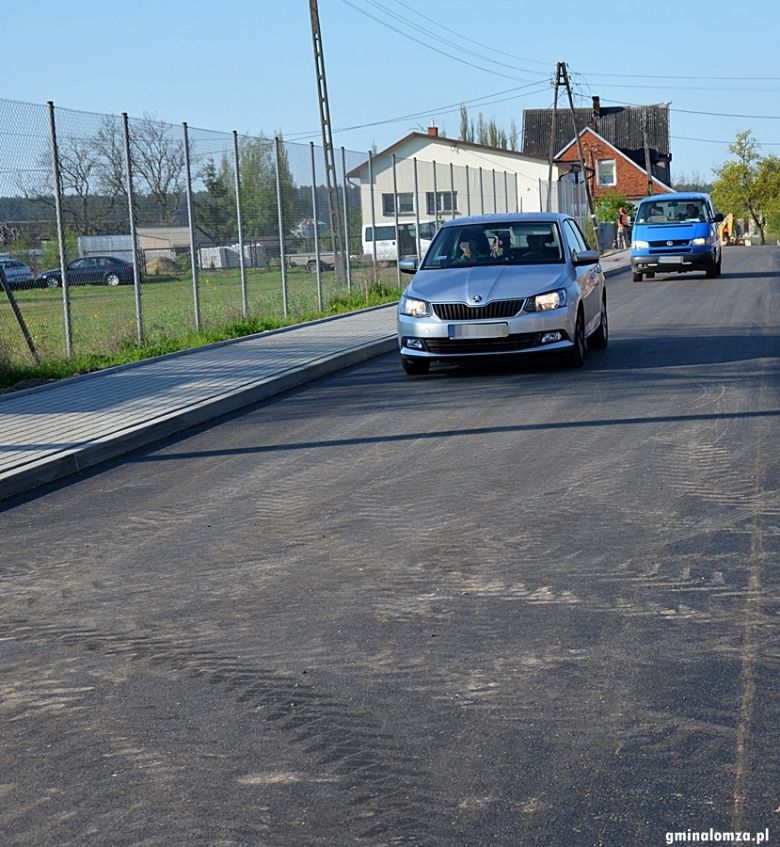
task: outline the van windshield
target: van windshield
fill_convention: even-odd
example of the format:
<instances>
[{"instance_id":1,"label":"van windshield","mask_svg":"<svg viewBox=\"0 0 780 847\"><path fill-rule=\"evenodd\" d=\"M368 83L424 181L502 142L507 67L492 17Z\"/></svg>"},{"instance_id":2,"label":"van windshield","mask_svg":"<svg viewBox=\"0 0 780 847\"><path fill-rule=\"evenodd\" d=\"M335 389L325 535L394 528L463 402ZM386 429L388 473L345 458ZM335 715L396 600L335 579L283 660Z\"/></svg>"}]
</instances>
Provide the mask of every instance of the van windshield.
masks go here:
<instances>
[{"instance_id":1,"label":"van windshield","mask_svg":"<svg viewBox=\"0 0 780 847\"><path fill-rule=\"evenodd\" d=\"M635 223L660 224L707 221L708 217L702 201L695 200L661 200L645 201L640 204L636 217Z\"/></svg>"}]
</instances>

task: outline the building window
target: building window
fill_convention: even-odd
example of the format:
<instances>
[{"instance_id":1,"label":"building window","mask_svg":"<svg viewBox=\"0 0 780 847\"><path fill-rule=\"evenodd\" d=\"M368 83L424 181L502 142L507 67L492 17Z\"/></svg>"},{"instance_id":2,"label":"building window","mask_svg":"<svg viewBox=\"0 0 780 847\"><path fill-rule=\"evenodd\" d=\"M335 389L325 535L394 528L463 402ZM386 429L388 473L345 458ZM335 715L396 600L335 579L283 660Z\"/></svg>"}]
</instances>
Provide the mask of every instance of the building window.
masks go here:
<instances>
[{"instance_id":1,"label":"building window","mask_svg":"<svg viewBox=\"0 0 780 847\"><path fill-rule=\"evenodd\" d=\"M401 193L397 194L398 204L398 215L407 215L414 214L413 192ZM382 198L383 214L388 217L395 216L395 211L393 203L393 194L389 193L383 193Z\"/></svg>"},{"instance_id":2,"label":"building window","mask_svg":"<svg viewBox=\"0 0 780 847\"><path fill-rule=\"evenodd\" d=\"M451 213L458 210L457 201L457 192L444 191L442 192L426 192L426 202L427 214L432 215L439 213Z\"/></svg>"},{"instance_id":3,"label":"building window","mask_svg":"<svg viewBox=\"0 0 780 847\"><path fill-rule=\"evenodd\" d=\"M604 187L616 185L617 181L616 176L616 164L615 160L599 160L597 164L598 185Z\"/></svg>"}]
</instances>

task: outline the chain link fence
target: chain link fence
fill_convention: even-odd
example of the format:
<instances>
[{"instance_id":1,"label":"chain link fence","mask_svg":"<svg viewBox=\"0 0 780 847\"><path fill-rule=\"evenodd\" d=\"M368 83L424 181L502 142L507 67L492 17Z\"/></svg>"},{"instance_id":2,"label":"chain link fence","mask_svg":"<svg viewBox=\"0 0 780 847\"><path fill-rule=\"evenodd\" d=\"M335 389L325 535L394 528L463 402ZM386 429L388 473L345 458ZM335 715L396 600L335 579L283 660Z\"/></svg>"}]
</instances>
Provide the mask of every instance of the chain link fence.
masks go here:
<instances>
[{"instance_id":1,"label":"chain link fence","mask_svg":"<svg viewBox=\"0 0 780 847\"><path fill-rule=\"evenodd\" d=\"M328 310L335 300L367 292L375 285L402 286L397 257L423 253L440 221L456 215L523 211L533 197L532 209L542 209L547 183L524 185L516 173L393 158L389 207L387 178L371 174L372 154L337 149L335 184L328 185L323 147L272 138L202 130L145 118L90 113L0 99L0 263L8 284L0 294L0 365L30 361L31 352L45 360L114 354L122 346L198 337L250 319L299 319ZM575 208L582 198L564 196L559 188L554 201L559 209ZM379 251L380 231L390 225L391 253Z\"/></svg>"}]
</instances>

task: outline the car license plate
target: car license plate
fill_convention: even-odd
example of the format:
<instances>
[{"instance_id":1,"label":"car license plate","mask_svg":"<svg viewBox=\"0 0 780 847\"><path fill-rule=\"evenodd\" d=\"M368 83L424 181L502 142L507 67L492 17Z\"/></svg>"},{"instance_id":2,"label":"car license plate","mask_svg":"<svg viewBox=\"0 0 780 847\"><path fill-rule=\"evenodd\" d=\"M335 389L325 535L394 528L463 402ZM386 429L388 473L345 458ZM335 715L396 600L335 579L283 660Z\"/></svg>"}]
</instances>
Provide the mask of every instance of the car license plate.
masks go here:
<instances>
[{"instance_id":1,"label":"car license plate","mask_svg":"<svg viewBox=\"0 0 780 847\"><path fill-rule=\"evenodd\" d=\"M676 256L659 256L656 260L660 263L679 264L682 260Z\"/></svg>"},{"instance_id":2,"label":"car license plate","mask_svg":"<svg viewBox=\"0 0 780 847\"><path fill-rule=\"evenodd\" d=\"M508 323L485 323L481 324L448 324L448 335L449 339L468 338L484 339L487 338L499 338L508 337Z\"/></svg>"}]
</instances>

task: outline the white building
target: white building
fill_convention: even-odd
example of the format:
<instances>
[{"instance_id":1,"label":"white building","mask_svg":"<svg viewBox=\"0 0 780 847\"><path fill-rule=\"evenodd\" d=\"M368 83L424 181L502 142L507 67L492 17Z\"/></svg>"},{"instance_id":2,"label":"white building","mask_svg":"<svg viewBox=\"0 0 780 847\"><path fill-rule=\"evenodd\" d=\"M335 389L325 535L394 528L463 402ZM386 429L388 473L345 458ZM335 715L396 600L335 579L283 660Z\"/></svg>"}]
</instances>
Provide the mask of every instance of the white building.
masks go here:
<instances>
[{"instance_id":1,"label":"white building","mask_svg":"<svg viewBox=\"0 0 780 847\"><path fill-rule=\"evenodd\" d=\"M437 127L430 126L427 133L412 132L348 173L347 178L360 181L361 210L363 226L395 224L396 215L395 196L399 223L448 219L463 215L540 211L546 207L549 166L546 159L517 152L439 136ZM569 171L569 167L554 164L552 170L553 183Z\"/></svg>"}]
</instances>

